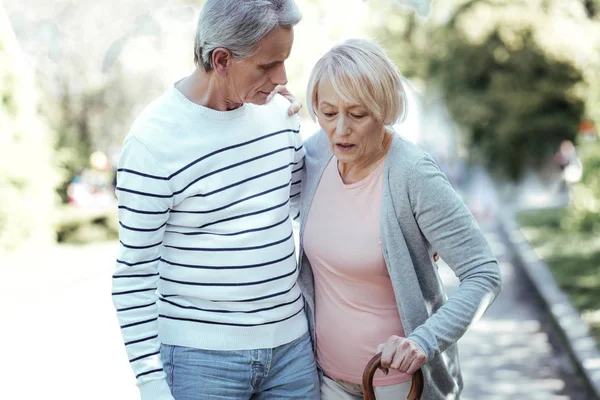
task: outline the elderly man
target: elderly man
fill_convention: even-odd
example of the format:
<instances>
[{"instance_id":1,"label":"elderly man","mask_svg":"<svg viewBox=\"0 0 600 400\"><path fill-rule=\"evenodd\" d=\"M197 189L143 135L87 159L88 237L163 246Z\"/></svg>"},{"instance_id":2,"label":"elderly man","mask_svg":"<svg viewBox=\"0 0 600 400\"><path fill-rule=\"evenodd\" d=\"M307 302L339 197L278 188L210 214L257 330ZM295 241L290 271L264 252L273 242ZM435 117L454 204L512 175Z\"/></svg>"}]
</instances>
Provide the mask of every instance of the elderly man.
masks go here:
<instances>
[{"instance_id":1,"label":"elderly man","mask_svg":"<svg viewBox=\"0 0 600 400\"><path fill-rule=\"evenodd\" d=\"M279 95L269 98L276 87L287 83L284 63L291 52L294 27L302 18L293 0L207 0L200 14L195 43L195 72L178 82L147 107L135 121L124 143L118 171L117 192L119 201L120 245L112 294L130 362L136 376L142 399L318 399L318 380L304 307L304 300L296 281L298 273L290 217L290 203L298 198L304 151L300 139L298 117L287 111L289 103Z\"/></svg>"}]
</instances>

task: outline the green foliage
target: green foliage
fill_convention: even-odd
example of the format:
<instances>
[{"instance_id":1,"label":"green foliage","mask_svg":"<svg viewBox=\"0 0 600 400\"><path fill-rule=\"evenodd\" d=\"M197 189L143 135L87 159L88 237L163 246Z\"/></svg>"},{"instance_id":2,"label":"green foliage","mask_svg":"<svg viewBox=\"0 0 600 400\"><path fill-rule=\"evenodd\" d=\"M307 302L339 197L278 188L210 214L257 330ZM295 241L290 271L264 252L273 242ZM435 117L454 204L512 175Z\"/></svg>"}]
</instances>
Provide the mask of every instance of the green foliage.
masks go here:
<instances>
[{"instance_id":1,"label":"green foliage","mask_svg":"<svg viewBox=\"0 0 600 400\"><path fill-rule=\"evenodd\" d=\"M574 139L579 122L586 114L592 116L600 111L600 75L595 64L600 46L600 29L594 19L597 1L586 2L554 0L466 0L435 3L429 20L418 20L414 15L379 0L376 34L405 75L423 80L432 89L441 92L453 118L461 128L471 158L512 179L518 180L527 169L541 167L556 150L562 140Z\"/></svg>"},{"instance_id":2,"label":"green foliage","mask_svg":"<svg viewBox=\"0 0 600 400\"><path fill-rule=\"evenodd\" d=\"M515 50L510 49L502 40L498 26L483 43L472 44L463 34L448 35L453 40L451 57L432 56L428 70L442 88L448 106L456 122L466 128L472 157L476 157L491 169L518 180L527 168L539 168L556 150L561 141L574 138L584 110L584 101L573 94L575 87L583 79L580 71L570 63L549 59L534 40L532 32L527 30L520 33L521 47Z\"/></svg>"},{"instance_id":3,"label":"green foliage","mask_svg":"<svg viewBox=\"0 0 600 400\"><path fill-rule=\"evenodd\" d=\"M0 251L14 248L27 242L50 242L54 236L52 222L55 203L54 189L58 176L52 162L52 146L51 133L37 116L37 106L33 75L22 62L17 45L7 20L0 8Z\"/></svg>"}]
</instances>

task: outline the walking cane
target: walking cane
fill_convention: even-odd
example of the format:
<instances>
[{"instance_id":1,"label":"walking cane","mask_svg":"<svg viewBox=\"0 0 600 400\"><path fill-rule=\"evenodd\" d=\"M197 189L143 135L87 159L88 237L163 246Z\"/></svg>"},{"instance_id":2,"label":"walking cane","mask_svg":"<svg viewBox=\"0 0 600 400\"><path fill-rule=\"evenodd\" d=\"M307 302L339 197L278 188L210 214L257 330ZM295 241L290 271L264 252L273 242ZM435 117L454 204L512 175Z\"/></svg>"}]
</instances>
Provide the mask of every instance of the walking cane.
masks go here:
<instances>
[{"instance_id":1,"label":"walking cane","mask_svg":"<svg viewBox=\"0 0 600 400\"><path fill-rule=\"evenodd\" d=\"M363 385L364 400L376 400L373 385L373 378L377 369L381 367L381 353L378 353L369 361L364 370L362 379ZM422 370L418 369L412 376L412 385L407 400L420 400L424 389L424 376Z\"/></svg>"}]
</instances>

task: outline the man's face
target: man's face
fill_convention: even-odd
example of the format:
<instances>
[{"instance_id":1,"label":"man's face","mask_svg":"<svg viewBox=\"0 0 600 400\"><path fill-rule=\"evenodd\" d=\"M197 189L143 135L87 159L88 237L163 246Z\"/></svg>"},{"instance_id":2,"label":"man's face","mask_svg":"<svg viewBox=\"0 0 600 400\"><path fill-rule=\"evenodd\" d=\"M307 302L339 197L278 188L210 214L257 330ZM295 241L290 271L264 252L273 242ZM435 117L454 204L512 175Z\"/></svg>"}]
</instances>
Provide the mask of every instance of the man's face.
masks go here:
<instances>
[{"instance_id":1,"label":"man's face","mask_svg":"<svg viewBox=\"0 0 600 400\"><path fill-rule=\"evenodd\" d=\"M259 50L253 56L240 61L234 61L228 71L229 91L233 102L250 103L261 105L266 103L267 97L276 86L288 84L284 63L290 54L294 37L293 29L279 28L274 30L259 42Z\"/></svg>"}]
</instances>

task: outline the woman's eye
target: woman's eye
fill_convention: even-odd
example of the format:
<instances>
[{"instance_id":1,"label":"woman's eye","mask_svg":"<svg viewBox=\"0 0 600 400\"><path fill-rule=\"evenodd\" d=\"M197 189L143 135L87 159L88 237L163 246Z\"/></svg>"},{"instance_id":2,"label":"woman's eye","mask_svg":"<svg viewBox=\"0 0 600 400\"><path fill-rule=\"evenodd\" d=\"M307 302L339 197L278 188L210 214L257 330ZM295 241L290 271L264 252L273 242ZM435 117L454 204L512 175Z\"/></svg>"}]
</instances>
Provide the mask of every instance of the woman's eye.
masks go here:
<instances>
[{"instance_id":1,"label":"woman's eye","mask_svg":"<svg viewBox=\"0 0 600 400\"><path fill-rule=\"evenodd\" d=\"M360 119L364 117L366 115L362 114L351 114L351 116L357 119Z\"/></svg>"},{"instance_id":2,"label":"woman's eye","mask_svg":"<svg viewBox=\"0 0 600 400\"><path fill-rule=\"evenodd\" d=\"M324 112L323 114L328 117L331 117L335 115L335 113L329 112Z\"/></svg>"}]
</instances>

